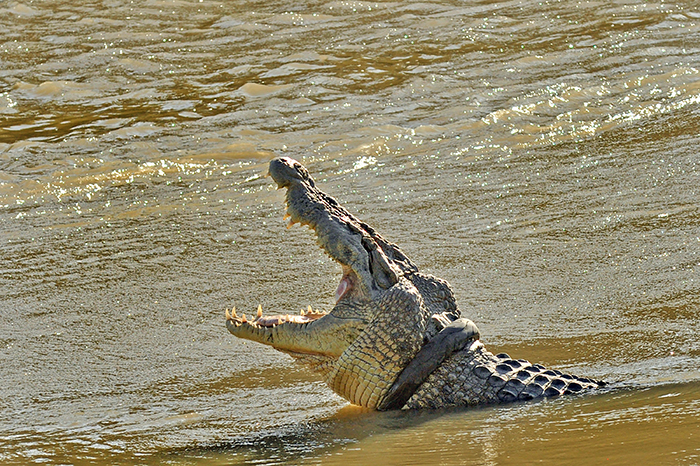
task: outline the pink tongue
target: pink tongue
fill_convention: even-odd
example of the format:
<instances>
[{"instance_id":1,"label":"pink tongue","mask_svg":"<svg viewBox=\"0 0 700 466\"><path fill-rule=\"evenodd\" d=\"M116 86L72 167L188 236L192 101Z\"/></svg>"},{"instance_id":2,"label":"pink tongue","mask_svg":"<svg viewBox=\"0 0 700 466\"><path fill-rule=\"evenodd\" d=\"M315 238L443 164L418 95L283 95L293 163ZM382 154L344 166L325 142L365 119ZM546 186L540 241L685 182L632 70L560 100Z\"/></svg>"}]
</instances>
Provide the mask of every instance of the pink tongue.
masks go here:
<instances>
[{"instance_id":1,"label":"pink tongue","mask_svg":"<svg viewBox=\"0 0 700 466\"><path fill-rule=\"evenodd\" d=\"M335 293L335 298L337 303L349 288L350 286L349 280L347 278L343 277L341 280Z\"/></svg>"}]
</instances>

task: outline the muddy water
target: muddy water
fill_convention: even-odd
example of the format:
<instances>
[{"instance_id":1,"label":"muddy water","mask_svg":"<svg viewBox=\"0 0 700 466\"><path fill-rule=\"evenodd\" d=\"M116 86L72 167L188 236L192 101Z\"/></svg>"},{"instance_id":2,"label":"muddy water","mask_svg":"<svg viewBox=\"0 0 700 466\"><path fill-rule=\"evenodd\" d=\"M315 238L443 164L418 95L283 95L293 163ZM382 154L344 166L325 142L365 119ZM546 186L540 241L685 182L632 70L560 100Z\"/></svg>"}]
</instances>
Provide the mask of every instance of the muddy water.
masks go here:
<instances>
[{"instance_id":1,"label":"muddy water","mask_svg":"<svg viewBox=\"0 0 700 466\"><path fill-rule=\"evenodd\" d=\"M68 1L0 2L0 464L299 464L581 464L700 464L700 62L700 12L694 2L354 2ZM480 409L411 413L369 413L348 405L286 356L257 345L234 340L223 327L224 307L252 310L260 303L271 312L330 307L340 271L315 247L309 230L283 228L281 195L264 176L268 160L277 153L298 158L309 167L322 187L399 245L424 269L452 282L464 315L476 321L489 348L559 368L616 382L616 390L586 397Z\"/></svg>"}]
</instances>

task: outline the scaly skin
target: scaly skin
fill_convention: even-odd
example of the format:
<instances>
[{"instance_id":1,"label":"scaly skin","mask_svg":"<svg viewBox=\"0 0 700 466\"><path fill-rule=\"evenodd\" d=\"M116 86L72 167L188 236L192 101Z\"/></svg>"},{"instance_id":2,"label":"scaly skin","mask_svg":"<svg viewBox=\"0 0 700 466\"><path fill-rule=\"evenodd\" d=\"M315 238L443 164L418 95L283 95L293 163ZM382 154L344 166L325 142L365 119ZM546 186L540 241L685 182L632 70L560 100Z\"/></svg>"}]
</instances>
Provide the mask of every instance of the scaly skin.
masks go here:
<instances>
[{"instance_id":1,"label":"scaly skin","mask_svg":"<svg viewBox=\"0 0 700 466\"><path fill-rule=\"evenodd\" d=\"M567 375L503 355L494 356L483 348L475 324L461 317L451 287L444 280L421 273L397 246L385 240L373 228L357 219L330 197L318 189L305 168L291 158L278 158L270 162L270 174L280 188L287 188L286 203L290 226L296 223L309 226L315 231L318 243L341 267L343 274L336 295L336 303L330 313L304 312L300 315L264 316L260 307L254 320L227 311L227 328L235 336L269 345L292 356L321 374L332 391L354 404L378 410L401 408L436 408L513 401L556 396L602 386L603 382Z\"/></svg>"},{"instance_id":2,"label":"scaly skin","mask_svg":"<svg viewBox=\"0 0 700 466\"><path fill-rule=\"evenodd\" d=\"M532 364L524 360L514 360L505 354L495 356L479 345L474 348L456 353L431 374L406 403L406 408L435 408L518 401L526 401L546 397L555 397L565 394L577 393L585 389L597 388L603 386L605 382L564 374L559 371L549 370L538 364Z\"/></svg>"}]
</instances>

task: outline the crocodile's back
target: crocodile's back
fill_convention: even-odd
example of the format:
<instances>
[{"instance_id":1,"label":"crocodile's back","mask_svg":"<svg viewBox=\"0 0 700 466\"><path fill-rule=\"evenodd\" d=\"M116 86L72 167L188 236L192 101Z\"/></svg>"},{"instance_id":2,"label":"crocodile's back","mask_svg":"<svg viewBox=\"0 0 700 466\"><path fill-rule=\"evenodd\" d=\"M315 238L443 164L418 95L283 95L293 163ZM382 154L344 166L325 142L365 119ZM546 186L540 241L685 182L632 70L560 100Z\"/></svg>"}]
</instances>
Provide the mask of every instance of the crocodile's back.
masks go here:
<instances>
[{"instance_id":1,"label":"crocodile's back","mask_svg":"<svg viewBox=\"0 0 700 466\"><path fill-rule=\"evenodd\" d=\"M515 360L504 354L495 355L486 350L481 344L455 353L436 369L416 391L406 404L406 408L434 408L506 402L521 400L525 401L545 397L554 397L601 386L605 383L586 378L583 378L548 369L541 365L522 360Z\"/></svg>"}]
</instances>

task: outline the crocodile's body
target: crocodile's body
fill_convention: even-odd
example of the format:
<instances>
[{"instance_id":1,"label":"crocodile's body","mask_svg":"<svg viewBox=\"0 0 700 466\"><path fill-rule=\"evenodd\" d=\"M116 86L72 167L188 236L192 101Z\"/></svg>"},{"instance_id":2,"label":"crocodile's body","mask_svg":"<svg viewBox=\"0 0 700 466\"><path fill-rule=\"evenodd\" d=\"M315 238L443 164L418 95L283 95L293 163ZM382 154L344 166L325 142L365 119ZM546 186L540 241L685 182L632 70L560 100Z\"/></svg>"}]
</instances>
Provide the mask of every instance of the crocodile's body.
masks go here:
<instances>
[{"instance_id":1,"label":"crocodile's body","mask_svg":"<svg viewBox=\"0 0 700 466\"><path fill-rule=\"evenodd\" d=\"M475 324L461 317L449 284L443 280L420 272L398 247L382 238L373 228L354 217L329 196L318 189L305 168L293 159L281 158L270 162L270 173L279 187L287 189L287 215L291 217L290 224L299 223L310 226L316 233L318 244L341 266L343 273L336 295L337 303L330 312L265 317L259 309L257 318L252 319L227 313L227 327L232 334L272 346L308 364L322 375L332 390L352 403L374 409L415 408L435 408L551 397L601 386L603 382L567 375L503 355L495 356L483 348Z\"/></svg>"}]
</instances>

